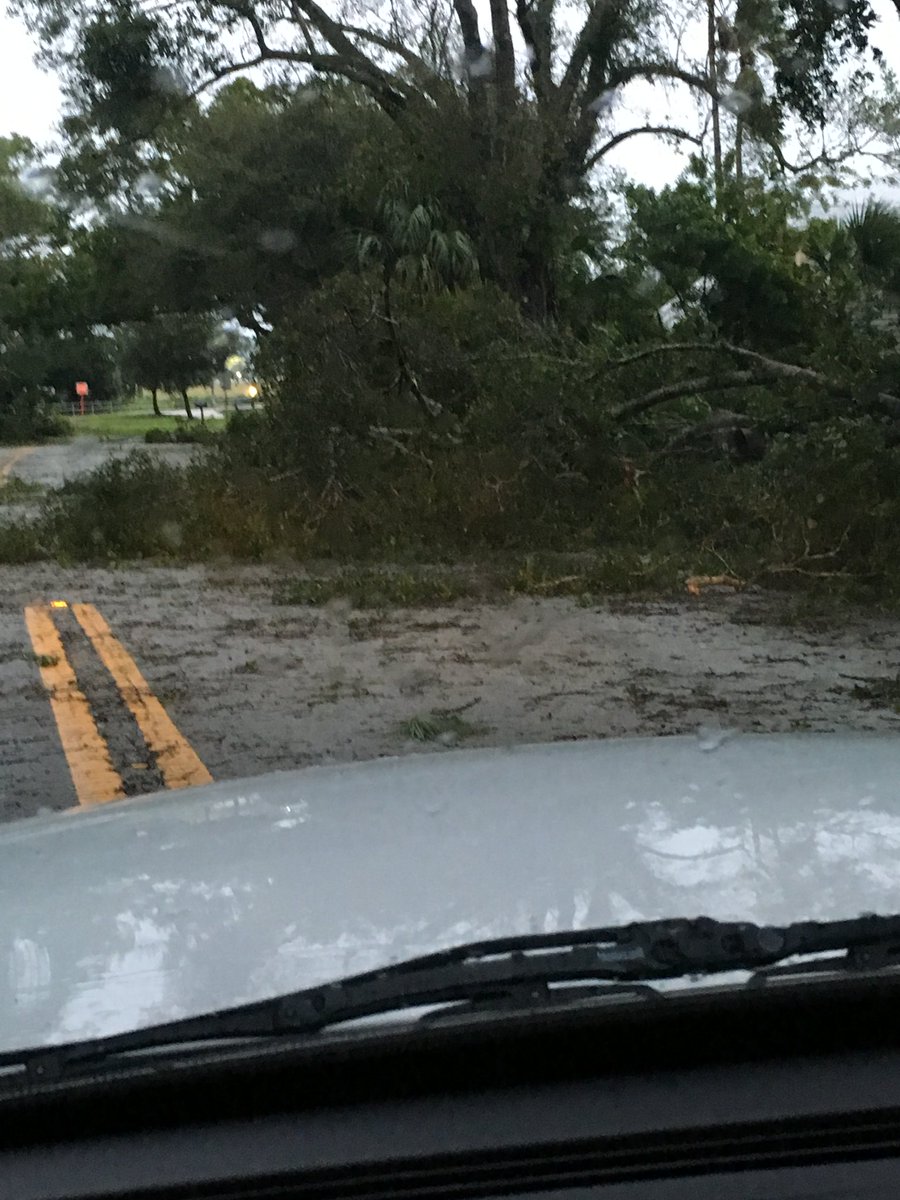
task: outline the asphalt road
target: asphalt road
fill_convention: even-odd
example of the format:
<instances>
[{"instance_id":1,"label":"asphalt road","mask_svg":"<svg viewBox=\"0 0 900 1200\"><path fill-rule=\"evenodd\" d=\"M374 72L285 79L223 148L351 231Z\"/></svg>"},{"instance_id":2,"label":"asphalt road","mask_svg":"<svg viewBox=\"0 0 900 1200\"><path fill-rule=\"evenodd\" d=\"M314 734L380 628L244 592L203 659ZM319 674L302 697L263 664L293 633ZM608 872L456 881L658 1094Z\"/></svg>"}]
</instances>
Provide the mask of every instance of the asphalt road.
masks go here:
<instances>
[{"instance_id":1,"label":"asphalt road","mask_svg":"<svg viewBox=\"0 0 900 1200\"><path fill-rule=\"evenodd\" d=\"M4 568L0 614L0 821L21 817L214 779L243 778L283 768L420 751L452 754L456 747L663 733L691 733L714 738L729 728L751 731L870 729L897 732L900 719L890 704L876 708L859 696L866 680L894 681L900 670L900 622L861 616L816 630L778 624L782 601L762 593L678 598L652 602L613 601L588 608L570 600L517 597L502 603L357 612L341 601L320 609L274 603L274 590L289 569L139 566L108 570L36 565ZM423 720L434 725L435 739L421 742Z\"/></svg>"},{"instance_id":2,"label":"asphalt road","mask_svg":"<svg viewBox=\"0 0 900 1200\"><path fill-rule=\"evenodd\" d=\"M187 463L195 447L190 444L170 444L148 445L139 440L131 439L104 440L97 437L84 436L65 443L57 443L32 447L0 447L0 480L17 477L26 482L50 488L59 486L66 481L96 468L111 459L125 457L136 449L142 450L163 461L177 465Z\"/></svg>"}]
</instances>

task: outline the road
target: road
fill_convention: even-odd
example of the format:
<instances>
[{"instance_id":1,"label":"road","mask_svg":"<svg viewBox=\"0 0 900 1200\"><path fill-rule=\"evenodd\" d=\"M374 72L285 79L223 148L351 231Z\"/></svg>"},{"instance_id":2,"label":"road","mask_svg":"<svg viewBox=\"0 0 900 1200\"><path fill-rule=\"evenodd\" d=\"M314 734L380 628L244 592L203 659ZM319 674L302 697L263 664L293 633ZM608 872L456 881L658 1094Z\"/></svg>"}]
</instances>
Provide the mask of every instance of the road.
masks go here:
<instances>
[{"instance_id":1,"label":"road","mask_svg":"<svg viewBox=\"0 0 900 1200\"><path fill-rule=\"evenodd\" d=\"M616 601L585 607L571 600L516 597L505 602L383 612L355 611L342 601L319 609L274 603L273 594L287 568L199 567L64 568L41 564L6 568L0 617L0 821L92 803L119 802L123 796L214 779L238 778L316 762L349 760L416 751L451 753L458 747L646 733L698 732L713 739L728 727L749 731L847 728L897 731L900 719L892 707L873 707L853 693L868 680L894 681L900 670L900 622L861 616L832 628L812 630L777 623L778 603L764 594L687 597L654 602Z\"/></svg>"},{"instance_id":2,"label":"road","mask_svg":"<svg viewBox=\"0 0 900 1200\"><path fill-rule=\"evenodd\" d=\"M137 449L145 451L162 461L175 465L186 464L195 448L192 444L168 444L148 445L139 440L131 439L105 440L97 437L83 436L70 441L31 447L0 447L0 480L15 478L45 487L57 487L68 480L92 470L111 459L122 458Z\"/></svg>"}]
</instances>

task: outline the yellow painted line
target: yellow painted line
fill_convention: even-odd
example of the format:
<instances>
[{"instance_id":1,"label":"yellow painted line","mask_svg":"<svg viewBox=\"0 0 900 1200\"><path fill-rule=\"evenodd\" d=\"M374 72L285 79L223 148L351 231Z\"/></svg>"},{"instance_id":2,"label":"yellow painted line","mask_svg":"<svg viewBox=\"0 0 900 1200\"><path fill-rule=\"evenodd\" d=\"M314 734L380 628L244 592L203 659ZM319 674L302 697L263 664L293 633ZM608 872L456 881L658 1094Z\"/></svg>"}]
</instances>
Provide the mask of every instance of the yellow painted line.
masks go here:
<instances>
[{"instance_id":1,"label":"yellow painted line","mask_svg":"<svg viewBox=\"0 0 900 1200\"><path fill-rule=\"evenodd\" d=\"M151 690L135 662L115 636L99 611L92 604L72 604L72 611L114 680L124 701L138 725L149 749L153 752L167 788L179 788L212 782L212 777L193 749L171 720L164 708Z\"/></svg>"},{"instance_id":2,"label":"yellow painted line","mask_svg":"<svg viewBox=\"0 0 900 1200\"><path fill-rule=\"evenodd\" d=\"M0 479L3 483L7 482L11 471L15 465L28 455L34 451L35 447L29 446L22 446L13 451L9 457L0 466Z\"/></svg>"},{"instance_id":3,"label":"yellow painted line","mask_svg":"<svg viewBox=\"0 0 900 1200\"><path fill-rule=\"evenodd\" d=\"M94 805L121 798L125 795L122 780L113 767L107 744L97 729L88 701L79 688L75 673L66 655L58 632L47 609L42 606L30 606L25 609L25 622L39 666L42 681L49 695L51 707L72 778L79 806Z\"/></svg>"}]
</instances>

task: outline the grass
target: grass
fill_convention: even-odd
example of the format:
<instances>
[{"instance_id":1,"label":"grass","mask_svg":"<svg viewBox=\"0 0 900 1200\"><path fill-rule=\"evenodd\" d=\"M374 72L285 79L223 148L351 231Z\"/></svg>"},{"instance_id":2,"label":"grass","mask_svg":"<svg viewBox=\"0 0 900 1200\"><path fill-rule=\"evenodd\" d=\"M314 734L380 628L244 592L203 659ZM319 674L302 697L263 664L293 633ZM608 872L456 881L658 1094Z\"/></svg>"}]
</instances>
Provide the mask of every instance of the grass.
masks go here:
<instances>
[{"instance_id":1,"label":"grass","mask_svg":"<svg viewBox=\"0 0 900 1200\"><path fill-rule=\"evenodd\" d=\"M17 521L9 524L0 523L0 563L9 564L22 564L45 560L51 556L40 535L32 524L21 521Z\"/></svg>"},{"instance_id":2,"label":"grass","mask_svg":"<svg viewBox=\"0 0 900 1200\"><path fill-rule=\"evenodd\" d=\"M65 418L72 436L85 435L105 437L126 437L141 438L150 430L163 430L173 432L187 421L181 396L160 393L158 399L160 407L165 410L176 410L180 415L156 416L152 411L152 401L149 393L145 391L112 412L88 413ZM223 402L221 395L213 396L208 388L194 387L187 390L193 406L202 400L221 409ZM236 393L230 392L229 397L229 407L233 404ZM195 420L200 423L200 410L195 408ZM221 426L223 422L212 420L213 427Z\"/></svg>"},{"instance_id":3,"label":"grass","mask_svg":"<svg viewBox=\"0 0 900 1200\"><path fill-rule=\"evenodd\" d=\"M5 481L0 478L0 505L28 503L36 500L45 493L44 487L40 484L24 480L17 476L10 475Z\"/></svg>"},{"instance_id":4,"label":"grass","mask_svg":"<svg viewBox=\"0 0 900 1200\"><path fill-rule=\"evenodd\" d=\"M175 430L178 418L169 417L157 417L152 414L114 411L116 412L88 414L67 419L72 436L87 435L105 437L141 438L151 429Z\"/></svg>"},{"instance_id":5,"label":"grass","mask_svg":"<svg viewBox=\"0 0 900 1200\"><path fill-rule=\"evenodd\" d=\"M467 721L460 715L459 710L438 710L426 715L416 716L402 723L400 727L400 734L410 740L425 743L438 741L451 745L465 739L485 732L485 726Z\"/></svg>"},{"instance_id":6,"label":"grass","mask_svg":"<svg viewBox=\"0 0 900 1200\"><path fill-rule=\"evenodd\" d=\"M348 598L354 608L384 608L449 603L472 594L471 585L448 570L426 568L420 571L395 571L377 568L349 568L338 572L288 581L276 590L275 603L321 606L337 599Z\"/></svg>"},{"instance_id":7,"label":"grass","mask_svg":"<svg viewBox=\"0 0 900 1200\"><path fill-rule=\"evenodd\" d=\"M646 590L683 590L683 577L672 562L664 558L653 560L625 552L605 555L530 555L523 558L453 567L425 566L412 569L393 569L386 567L350 567L282 582L275 590L274 603L319 606L344 598L356 609L439 606L465 600L498 600L516 595L567 596L589 605L605 594Z\"/></svg>"}]
</instances>

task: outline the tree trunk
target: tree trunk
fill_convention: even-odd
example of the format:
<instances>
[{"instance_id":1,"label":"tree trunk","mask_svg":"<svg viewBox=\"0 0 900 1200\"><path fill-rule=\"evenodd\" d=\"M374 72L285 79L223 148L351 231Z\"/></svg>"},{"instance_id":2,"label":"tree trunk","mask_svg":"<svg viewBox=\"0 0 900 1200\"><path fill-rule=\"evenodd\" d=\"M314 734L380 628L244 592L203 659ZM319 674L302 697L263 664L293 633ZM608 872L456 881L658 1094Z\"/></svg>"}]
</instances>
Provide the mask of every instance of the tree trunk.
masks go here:
<instances>
[{"instance_id":1,"label":"tree trunk","mask_svg":"<svg viewBox=\"0 0 900 1200\"><path fill-rule=\"evenodd\" d=\"M158 402L158 388L154 386L151 390L152 407L154 415L158 417L162 415Z\"/></svg>"},{"instance_id":2,"label":"tree trunk","mask_svg":"<svg viewBox=\"0 0 900 1200\"><path fill-rule=\"evenodd\" d=\"M531 242L524 248L522 268L518 281L519 299L524 313L533 321L542 322L554 319L558 311L558 299L556 283L556 275L552 261L552 256L547 252L547 248Z\"/></svg>"},{"instance_id":3,"label":"tree trunk","mask_svg":"<svg viewBox=\"0 0 900 1200\"><path fill-rule=\"evenodd\" d=\"M193 419L193 413L188 394L187 389L182 389L181 393L183 400L185 410L188 420Z\"/></svg>"},{"instance_id":4,"label":"tree trunk","mask_svg":"<svg viewBox=\"0 0 900 1200\"><path fill-rule=\"evenodd\" d=\"M717 202L721 191L723 182L722 155L716 55L717 46L716 39L715 0L707 0L708 30L708 75L711 92L715 191Z\"/></svg>"},{"instance_id":5,"label":"tree trunk","mask_svg":"<svg viewBox=\"0 0 900 1200\"><path fill-rule=\"evenodd\" d=\"M743 180L743 119L738 115L736 122L735 161L735 179L740 184Z\"/></svg>"}]
</instances>

